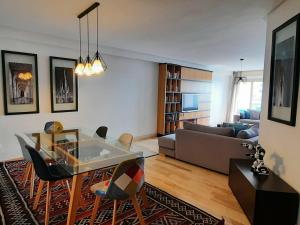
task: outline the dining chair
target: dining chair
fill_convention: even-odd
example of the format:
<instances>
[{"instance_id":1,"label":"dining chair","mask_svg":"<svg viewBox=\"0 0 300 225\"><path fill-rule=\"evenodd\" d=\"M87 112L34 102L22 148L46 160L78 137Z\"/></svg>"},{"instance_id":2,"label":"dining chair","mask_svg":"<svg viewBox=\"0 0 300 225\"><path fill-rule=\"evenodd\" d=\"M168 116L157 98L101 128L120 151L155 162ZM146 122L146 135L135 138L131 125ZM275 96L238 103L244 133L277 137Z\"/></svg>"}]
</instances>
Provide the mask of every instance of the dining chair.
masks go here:
<instances>
[{"instance_id":1,"label":"dining chair","mask_svg":"<svg viewBox=\"0 0 300 225\"><path fill-rule=\"evenodd\" d=\"M46 122L44 128L45 133L58 133L62 132L64 128L63 127L62 123L58 121L48 121L50 122Z\"/></svg>"},{"instance_id":2,"label":"dining chair","mask_svg":"<svg viewBox=\"0 0 300 225\"><path fill-rule=\"evenodd\" d=\"M129 150L131 146L133 139L133 135L129 133L124 133L120 135L119 139L118 139L120 143L126 146L127 146L126 150ZM150 207L149 206L149 204L146 196L145 187L142 187L139 193L141 196L143 200L143 206L146 208ZM106 179L109 179L105 177L104 179L108 180Z\"/></svg>"},{"instance_id":3,"label":"dining chair","mask_svg":"<svg viewBox=\"0 0 300 225\"><path fill-rule=\"evenodd\" d=\"M140 190L143 186L144 182L144 158L137 158L129 160L123 162L118 165L113 174L111 180L98 183L92 186L91 190L96 196L95 202L90 221L90 224L93 225L102 199L107 198L114 201L114 205L113 212L112 225L115 225L116 223L118 201L130 199L132 202L138 217L141 225L145 224L141 209L139 205L137 200L136 195Z\"/></svg>"},{"instance_id":4,"label":"dining chair","mask_svg":"<svg viewBox=\"0 0 300 225\"><path fill-rule=\"evenodd\" d=\"M23 185L24 188L29 179L30 179L30 193L29 195L31 199L33 196L34 189L35 173L35 169L34 171L32 160L30 155L25 146L28 144L22 136L21 138L21 136L17 134L15 135L20 145L23 157L26 162L26 166L24 174L22 181Z\"/></svg>"},{"instance_id":5,"label":"dining chair","mask_svg":"<svg viewBox=\"0 0 300 225\"><path fill-rule=\"evenodd\" d=\"M132 143L133 139L133 135L129 133L124 133L122 134L121 134L118 140L119 140L119 142L125 145L130 146Z\"/></svg>"},{"instance_id":6,"label":"dining chair","mask_svg":"<svg viewBox=\"0 0 300 225\"><path fill-rule=\"evenodd\" d=\"M33 209L35 210L37 208L42 192L45 182L47 186L46 199L45 221L45 225L49 225L49 219L51 194L51 189L57 180L58 181L62 181L65 179L71 178L73 176L64 169L58 165L47 165L46 163L38 151L28 145L27 145L25 146L29 153L32 159L33 165L35 169L37 175L40 179L36 196L34 202Z\"/></svg>"},{"instance_id":7,"label":"dining chair","mask_svg":"<svg viewBox=\"0 0 300 225\"><path fill-rule=\"evenodd\" d=\"M108 128L105 126L101 126L96 130L96 134L100 137L103 138L106 138L106 136Z\"/></svg>"}]
</instances>

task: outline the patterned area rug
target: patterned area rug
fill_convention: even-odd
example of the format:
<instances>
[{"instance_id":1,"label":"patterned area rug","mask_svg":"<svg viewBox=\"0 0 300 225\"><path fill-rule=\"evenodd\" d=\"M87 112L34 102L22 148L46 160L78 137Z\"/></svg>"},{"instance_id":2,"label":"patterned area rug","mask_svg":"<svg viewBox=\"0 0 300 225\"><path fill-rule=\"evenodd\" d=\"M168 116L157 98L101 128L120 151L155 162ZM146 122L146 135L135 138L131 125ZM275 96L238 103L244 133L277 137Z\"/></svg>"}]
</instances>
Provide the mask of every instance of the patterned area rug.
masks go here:
<instances>
[{"instance_id":1,"label":"patterned area rug","mask_svg":"<svg viewBox=\"0 0 300 225\"><path fill-rule=\"evenodd\" d=\"M44 191L37 210L32 210L33 200L29 199L29 183L24 189L21 181L25 165L25 161L13 161L11 162L0 163L0 225L11 225L15 224L19 225L44 224L45 202L45 189ZM143 208L143 215L147 224L156 225L186 225L190 224L201 225L223 225L224 222L201 210L185 202L180 200L157 188L147 183L146 184L146 191L149 204L149 208ZM69 196L67 188L59 182L52 190L50 221L50 225L62 225L66 223L67 213L69 201ZM82 202L81 207L77 210L76 224L81 225L89 224L89 220L93 206L95 196L86 188L82 194ZM123 225L136 224L140 224L130 201L126 201L121 203L118 209L117 220L117 224ZM107 200L103 200L95 224L100 225L106 225L111 224L113 206L112 201ZM104 171L97 171L93 182L99 182L104 173L111 173L112 169ZM89 182L89 176L84 180L84 188ZM38 180L36 180L36 188L37 189Z\"/></svg>"}]
</instances>

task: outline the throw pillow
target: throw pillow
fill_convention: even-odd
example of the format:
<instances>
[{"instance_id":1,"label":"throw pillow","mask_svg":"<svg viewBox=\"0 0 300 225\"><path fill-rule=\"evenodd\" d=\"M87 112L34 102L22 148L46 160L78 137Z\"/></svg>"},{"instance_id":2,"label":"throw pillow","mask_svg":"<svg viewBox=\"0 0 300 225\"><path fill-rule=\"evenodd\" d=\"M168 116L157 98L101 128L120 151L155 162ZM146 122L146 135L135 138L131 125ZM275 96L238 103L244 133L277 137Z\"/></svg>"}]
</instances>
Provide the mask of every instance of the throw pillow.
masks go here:
<instances>
[{"instance_id":1,"label":"throw pillow","mask_svg":"<svg viewBox=\"0 0 300 225\"><path fill-rule=\"evenodd\" d=\"M255 137L259 135L259 127L256 125L253 126L248 129L239 131L238 135L237 133L237 138L244 139L249 139Z\"/></svg>"},{"instance_id":2,"label":"throw pillow","mask_svg":"<svg viewBox=\"0 0 300 225\"><path fill-rule=\"evenodd\" d=\"M255 110L249 110L250 115L250 119L255 120L259 120L260 118L260 112Z\"/></svg>"},{"instance_id":3,"label":"throw pillow","mask_svg":"<svg viewBox=\"0 0 300 225\"><path fill-rule=\"evenodd\" d=\"M237 123L226 123L224 122L222 126L223 127L232 127L234 130L234 136L236 137L239 132L239 131L248 129L251 127L247 124Z\"/></svg>"},{"instance_id":4,"label":"throw pillow","mask_svg":"<svg viewBox=\"0 0 300 225\"><path fill-rule=\"evenodd\" d=\"M245 119L245 110L240 110L240 119Z\"/></svg>"},{"instance_id":5,"label":"throw pillow","mask_svg":"<svg viewBox=\"0 0 300 225\"><path fill-rule=\"evenodd\" d=\"M234 136L234 129L231 127L212 127L196 124L191 123L187 122L184 122L183 125L184 129L195 131L197 131L205 133L213 134L225 136L232 137Z\"/></svg>"}]
</instances>

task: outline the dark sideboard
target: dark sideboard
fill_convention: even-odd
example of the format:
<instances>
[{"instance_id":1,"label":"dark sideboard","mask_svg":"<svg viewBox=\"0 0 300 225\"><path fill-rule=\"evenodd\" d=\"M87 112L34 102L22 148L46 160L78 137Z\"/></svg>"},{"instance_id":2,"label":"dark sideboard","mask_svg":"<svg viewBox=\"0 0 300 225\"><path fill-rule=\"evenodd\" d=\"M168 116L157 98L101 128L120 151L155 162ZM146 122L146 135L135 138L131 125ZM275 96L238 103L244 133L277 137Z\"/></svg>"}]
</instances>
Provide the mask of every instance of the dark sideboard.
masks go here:
<instances>
[{"instance_id":1,"label":"dark sideboard","mask_svg":"<svg viewBox=\"0 0 300 225\"><path fill-rule=\"evenodd\" d=\"M299 193L278 176L270 170L270 176L260 176L253 173L250 168L252 161L247 159L231 159L230 162L229 181L229 185L234 194L252 225L294 225L297 223L297 219L299 203Z\"/></svg>"}]
</instances>

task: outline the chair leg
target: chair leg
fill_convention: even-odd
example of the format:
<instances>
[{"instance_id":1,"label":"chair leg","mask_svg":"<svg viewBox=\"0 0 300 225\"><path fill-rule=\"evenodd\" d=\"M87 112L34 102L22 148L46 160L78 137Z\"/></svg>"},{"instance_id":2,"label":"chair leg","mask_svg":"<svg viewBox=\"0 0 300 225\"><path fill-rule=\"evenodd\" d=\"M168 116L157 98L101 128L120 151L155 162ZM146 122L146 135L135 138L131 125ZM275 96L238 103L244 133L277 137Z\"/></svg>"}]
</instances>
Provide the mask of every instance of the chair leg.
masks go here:
<instances>
[{"instance_id":1,"label":"chair leg","mask_svg":"<svg viewBox=\"0 0 300 225\"><path fill-rule=\"evenodd\" d=\"M142 214L141 209L137 201L137 199L135 195L132 197L131 196L131 200L133 204L138 217L141 225L145 225L144 219Z\"/></svg>"},{"instance_id":2,"label":"chair leg","mask_svg":"<svg viewBox=\"0 0 300 225\"><path fill-rule=\"evenodd\" d=\"M33 197L34 190L35 176L35 171L32 165L31 176L30 191L30 199L34 198Z\"/></svg>"},{"instance_id":3,"label":"chair leg","mask_svg":"<svg viewBox=\"0 0 300 225\"><path fill-rule=\"evenodd\" d=\"M98 210L100 206L101 201L101 197L97 195L95 201L94 206L90 220L90 225L93 225L97 214Z\"/></svg>"},{"instance_id":4,"label":"chair leg","mask_svg":"<svg viewBox=\"0 0 300 225\"><path fill-rule=\"evenodd\" d=\"M65 180L65 183L68 189L69 194L70 196L71 191L70 184L68 180Z\"/></svg>"},{"instance_id":5,"label":"chair leg","mask_svg":"<svg viewBox=\"0 0 300 225\"><path fill-rule=\"evenodd\" d=\"M51 195L51 189L52 183L48 181L47 184L47 189L46 204L45 219L45 225L48 225L49 223L49 218L51 203L50 205Z\"/></svg>"},{"instance_id":6,"label":"chair leg","mask_svg":"<svg viewBox=\"0 0 300 225\"><path fill-rule=\"evenodd\" d=\"M38 203L39 203L43 188L44 184L44 181L40 179L38 188L34 203L33 208L35 210L37 209Z\"/></svg>"},{"instance_id":7,"label":"chair leg","mask_svg":"<svg viewBox=\"0 0 300 225\"><path fill-rule=\"evenodd\" d=\"M32 165L32 163L31 162L27 162L25 170L24 176L22 180L23 184L23 187L25 187L31 171Z\"/></svg>"},{"instance_id":8,"label":"chair leg","mask_svg":"<svg viewBox=\"0 0 300 225\"><path fill-rule=\"evenodd\" d=\"M140 192L143 202L143 206L146 208L150 207L149 206L149 204L146 194L145 187L143 186Z\"/></svg>"},{"instance_id":9,"label":"chair leg","mask_svg":"<svg viewBox=\"0 0 300 225\"><path fill-rule=\"evenodd\" d=\"M116 223L116 221L117 217L116 219L117 215L117 206L118 208L117 200L114 200L113 216L112 221L112 225L115 225Z\"/></svg>"}]
</instances>

